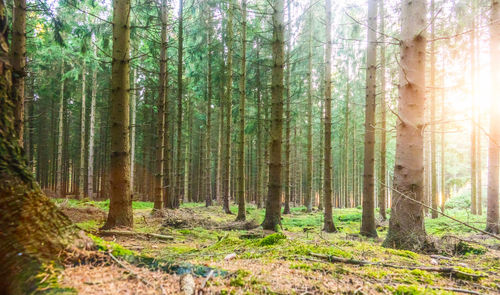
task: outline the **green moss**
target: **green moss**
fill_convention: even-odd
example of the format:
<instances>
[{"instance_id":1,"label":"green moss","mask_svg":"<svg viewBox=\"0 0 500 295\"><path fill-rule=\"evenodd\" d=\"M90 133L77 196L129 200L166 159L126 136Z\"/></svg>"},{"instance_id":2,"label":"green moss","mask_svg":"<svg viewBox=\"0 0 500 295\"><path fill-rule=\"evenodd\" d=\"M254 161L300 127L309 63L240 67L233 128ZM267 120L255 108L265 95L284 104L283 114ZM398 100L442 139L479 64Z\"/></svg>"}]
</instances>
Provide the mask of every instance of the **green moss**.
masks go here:
<instances>
[{"instance_id":1,"label":"green moss","mask_svg":"<svg viewBox=\"0 0 500 295\"><path fill-rule=\"evenodd\" d=\"M242 287L246 285L245 280L245 278L249 276L250 274L251 273L245 270L240 269L236 271L236 276L230 280L230 285L234 287Z\"/></svg>"},{"instance_id":2,"label":"green moss","mask_svg":"<svg viewBox=\"0 0 500 295\"><path fill-rule=\"evenodd\" d=\"M131 256L136 254L132 251L124 248L120 245L116 243L110 241L106 241L100 238L90 234L88 236L92 239L97 246L100 251L112 251L111 253L115 256Z\"/></svg>"},{"instance_id":3,"label":"green moss","mask_svg":"<svg viewBox=\"0 0 500 295\"><path fill-rule=\"evenodd\" d=\"M387 250L386 248L386 253L387 253L403 257L413 259L418 259L419 257L420 256L416 253L411 251L406 250L402 250L392 249L388 248Z\"/></svg>"},{"instance_id":4,"label":"green moss","mask_svg":"<svg viewBox=\"0 0 500 295\"><path fill-rule=\"evenodd\" d=\"M312 266L310 264L302 263L292 263L289 268L292 269L310 270L311 270Z\"/></svg>"},{"instance_id":5,"label":"green moss","mask_svg":"<svg viewBox=\"0 0 500 295\"><path fill-rule=\"evenodd\" d=\"M461 255L465 255L472 254L481 255L487 252L487 249L481 246L473 246L472 244L461 241L455 245L454 250L455 253Z\"/></svg>"},{"instance_id":6,"label":"green moss","mask_svg":"<svg viewBox=\"0 0 500 295\"><path fill-rule=\"evenodd\" d=\"M396 287L388 286L385 287L393 294L396 295L452 295L453 293L451 292L431 289L415 285L400 285Z\"/></svg>"},{"instance_id":7,"label":"green moss","mask_svg":"<svg viewBox=\"0 0 500 295\"><path fill-rule=\"evenodd\" d=\"M286 239L286 236L284 234L280 233L275 233L270 235L269 235L261 239L259 243L260 246L267 246L274 245L280 242L281 240Z\"/></svg>"}]
</instances>

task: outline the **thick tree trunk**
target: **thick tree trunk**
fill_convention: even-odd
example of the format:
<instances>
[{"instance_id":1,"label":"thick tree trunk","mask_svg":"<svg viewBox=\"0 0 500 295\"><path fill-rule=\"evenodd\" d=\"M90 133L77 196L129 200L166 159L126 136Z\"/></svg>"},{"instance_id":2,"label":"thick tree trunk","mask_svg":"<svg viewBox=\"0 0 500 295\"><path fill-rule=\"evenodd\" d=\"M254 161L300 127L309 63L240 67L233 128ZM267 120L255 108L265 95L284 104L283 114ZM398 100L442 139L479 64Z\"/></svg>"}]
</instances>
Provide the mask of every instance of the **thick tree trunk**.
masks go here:
<instances>
[{"instance_id":1,"label":"thick tree trunk","mask_svg":"<svg viewBox=\"0 0 500 295\"><path fill-rule=\"evenodd\" d=\"M0 135L0 189L0 253L0 294L29 294L34 293L39 281L36 276L46 262L48 264L62 260L61 253L73 242L75 229L69 220L42 192L28 168L19 142L18 131L16 127L17 96L12 86L13 76L13 68L10 64L8 55L7 30L8 22L6 17L7 13L3 1L0 1L0 41L1 45L0 50Z\"/></svg>"},{"instance_id":2,"label":"thick tree trunk","mask_svg":"<svg viewBox=\"0 0 500 295\"><path fill-rule=\"evenodd\" d=\"M246 28L247 24L246 15L247 15L246 8L246 0L242 0L241 4L242 18L241 41L241 72L239 90L240 101L239 102L239 130L238 138L239 136L238 157L238 189L237 193L238 203L238 214L236 220L240 220L242 221L246 219L245 198L246 200L245 191L245 149L245 111L246 89Z\"/></svg>"},{"instance_id":3,"label":"thick tree trunk","mask_svg":"<svg viewBox=\"0 0 500 295\"><path fill-rule=\"evenodd\" d=\"M26 70L25 72L26 60L26 0L13 0L13 11L12 16L13 20L12 25L12 38L11 57L10 57L12 68L12 78L13 86L12 84L13 97L15 105L15 128L19 141L21 147L23 143L24 107L25 94L24 93Z\"/></svg>"},{"instance_id":4,"label":"thick tree trunk","mask_svg":"<svg viewBox=\"0 0 500 295\"><path fill-rule=\"evenodd\" d=\"M325 111L324 130L325 134L324 137L325 141L324 152L324 203L325 210L324 219L324 225L323 230L327 232L336 232L337 230L333 222L332 209L332 161L331 145L332 139L332 123L331 112L332 108L331 101L332 92L331 69L332 42L331 33L331 23L332 19L331 4L331 0L325 0L326 18L326 44L325 59L326 63L325 74Z\"/></svg>"},{"instance_id":5,"label":"thick tree trunk","mask_svg":"<svg viewBox=\"0 0 500 295\"><path fill-rule=\"evenodd\" d=\"M499 109L500 99L498 96L500 92L500 71L497 66L493 66L491 70L492 80L492 93L490 109L489 151L488 160L488 187L487 220L486 231L496 234L499 234L499 156L500 152L499 148L500 140L500 116ZM492 0L492 4L490 20L490 36L491 34L490 46L491 64L496 65L500 64L500 0Z\"/></svg>"},{"instance_id":6,"label":"thick tree trunk","mask_svg":"<svg viewBox=\"0 0 500 295\"><path fill-rule=\"evenodd\" d=\"M377 20L377 5L376 0L368 0L368 22L367 37L368 41L367 54L366 87L365 126L364 159L363 190L362 222L360 234L369 237L377 237L375 222L375 193L374 176L375 164L374 160L375 156L375 122L376 100L376 50L377 42L376 38Z\"/></svg>"},{"instance_id":7,"label":"thick tree trunk","mask_svg":"<svg viewBox=\"0 0 500 295\"><path fill-rule=\"evenodd\" d=\"M394 171L394 190L389 229L384 245L390 247L414 250L423 248L426 243L426 236L423 209L421 205L413 201L423 202L423 139L425 92L425 49L426 45L425 30L427 24L426 17L426 0L403 0L402 5L402 19L400 52L401 56L398 113L395 166Z\"/></svg>"},{"instance_id":8,"label":"thick tree trunk","mask_svg":"<svg viewBox=\"0 0 500 295\"><path fill-rule=\"evenodd\" d=\"M265 218L262 225L264 229L276 231L281 223L281 213L282 181L281 176L282 164L281 160L282 144L283 112L283 93L284 87L283 83L284 69L284 0L274 0L272 6L273 12L272 16L273 28L272 55L273 56L272 79L271 89L272 93L270 140L269 182L268 189L268 194L266 202L266 207Z\"/></svg>"},{"instance_id":9,"label":"thick tree trunk","mask_svg":"<svg viewBox=\"0 0 500 295\"><path fill-rule=\"evenodd\" d=\"M130 80L129 72L130 52L130 0L115 0L113 7L113 42L110 115L111 125L110 129L111 133L110 183L111 192L110 197L110 206L107 220L103 228L108 229L118 226L133 227L133 222L132 203L130 185L129 114L129 102Z\"/></svg>"},{"instance_id":10,"label":"thick tree trunk","mask_svg":"<svg viewBox=\"0 0 500 295\"><path fill-rule=\"evenodd\" d=\"M380 134L379 157L379 179L378 202L380 218L384 221L387 219L386 214L386 199L387 193L386 185L387 187L386 178L386 95L386 80L385 73L386 75L385 38L385 17L384 0L379 0L379 14L378 12L380 23L381 40L380 53Z\"/></svg>"}]
</instances>

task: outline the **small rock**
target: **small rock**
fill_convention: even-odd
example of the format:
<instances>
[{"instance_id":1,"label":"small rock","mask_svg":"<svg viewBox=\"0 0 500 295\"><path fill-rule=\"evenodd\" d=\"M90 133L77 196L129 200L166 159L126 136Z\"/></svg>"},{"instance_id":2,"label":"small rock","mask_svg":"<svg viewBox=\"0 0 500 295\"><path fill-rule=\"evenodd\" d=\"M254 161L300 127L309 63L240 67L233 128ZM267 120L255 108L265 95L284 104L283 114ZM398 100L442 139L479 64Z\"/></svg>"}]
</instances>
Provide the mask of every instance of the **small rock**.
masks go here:
<instances>
[{"instance_id":1,"label":"small rock","mask_svg":"<svg viewBox=\"0 0 500 295\"><path fill-rule=\"evenodd\" d=\"M193 295L195 292L195 282L193 276L190 274L185 274L187 275L183 275L180 280L180 285L182 294L187 295Z\"/></svg>"},{"instance_id":2,"label":"small rock","mask_svg":"<svg viewBox=\"0 0 500 295\"><path fill-rule=\"evenodd\" d=\"M236 253L230 253L232 254L228 254L227 257L226 255L224 259L227 261L231 260L235 258L236 258L237 254L236 256Z\"/></svg>"},{"instance_id":3,"label":"small rock","mask_svg":"<svg viewBox=\"0 0 500 295\"><path fill-rule=\"evenodd\" d=\"M438 265L439 264L437 260L435 259L431 259L430 262L432 265Z\"/></svg>"}]
</instances>

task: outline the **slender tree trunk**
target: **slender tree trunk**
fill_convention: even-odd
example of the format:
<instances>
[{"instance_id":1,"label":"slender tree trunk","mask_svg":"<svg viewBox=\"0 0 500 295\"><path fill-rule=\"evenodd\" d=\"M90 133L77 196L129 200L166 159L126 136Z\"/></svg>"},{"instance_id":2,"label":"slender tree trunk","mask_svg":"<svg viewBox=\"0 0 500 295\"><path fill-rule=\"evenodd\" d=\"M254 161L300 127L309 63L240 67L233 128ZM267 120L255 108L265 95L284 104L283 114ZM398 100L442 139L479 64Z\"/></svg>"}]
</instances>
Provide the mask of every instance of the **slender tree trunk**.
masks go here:
<instances>
[{"instance_id":1,"label":"slender tree trunk","mask_svg":"<svg viewBox=\"0 0 500 295\"><path fill-rule=\"evenodd\" d=\"M477 136L476 131L477 131L475 119L476 109L476 103L475 78L476 65L475 42L476 35L475 28L475 15L472 18L471 31L472 29L470 46L471 46L470 56L471 68L471 135L471 213L475 215L477 212L477 153L476 146L477 142L476 138ZM475 11L475 7L473 7L473 14Z\"/></svg>"},{"instance_id":2,"label":"slender tree trunk","mask_svg":"<svg viewBox=\"0 0 500 295\"><path fill-rule=\"evenodd\" d=\"M57 172L56 179L56 195L60 198L64 197L65 193L65 189L63 185L63 150L64 128L64 115L65 111L64 104L64 88L65 80L63 77L65 71L64 70L65 64L63 59L61 66L61 80L59 106L58 132L57 151L56 174Z\"/></svg>"},{"instance_id":3,"label":"slender tree trunk","mask_svg":"<svg viewBox=\"0 0 500 295\"><path fill-rule=\"evenodd\" d=\"M313 1L309 0L309 7L308 17L309 21L308 42L308 64L307 83L308 87L307 94L307 153L306 187L305 204L307 213L312 211L312 154L312 40L313 20L312 9ZM327 28L327 31L330 32L331 28Z\"/></svg>"},{"instance_id":4,"label":"slender tree trunk","mask_svg":"<svg viewBox=\"0 0 500 295\"><path fill-rule=\"evenodd\" d=\"M437 179L437 164L436 131L436 115L437 101L435 91L435 42L430 42L430 81L431 119L431 186L431 196L432 208L435 210L432 210L431 215L433 219L438 217L437 210L439 206L438 202ZM430 23L431 31L431 39L434 39L434 19L435 11L434 4L434 0L431 0L431 19Z\"/></svg>"},{"instance_id":5,"label":"slender tree trunk","mask_svg":"<svg viewBox=\"0 0 500 295\"><path fill-rule=\"evenodd\" d=\"M165 177L164 173L165 157L165 133L167 132L165 119L167 110L166 107L166 85L167 83L166 78L167 60L166 56L167 46L167 5L166 0L162 0L160 9L161 33L160 62L159 67L160 71L159 76L159 85L158 112L157 132L158 136L157 141L157 151L155 184L156 188L153 210L161 210L165 206L164 202L165 196Z\"/></svg>"},{"instance_id":6,"label":"slender tree trunk","mask_svg":"<svg viewBox=\"0 0 500 295\"><path fill-rule=\"evenodd\" d=\"M332 111L331 100L332 83L331 78L331 61L332 49L331 26L331 22L332 18L331 13L331 0L325 0L326 18L326 45L325 58L326 62L325 77L325 111L324 130L325 134L324 136L325 140L324 155L324 201L325 208L324 225L323 230L327 232L336 232L337 230L333 222L332 209L332 178L331 174L332 170L332 155L331 150L332 134L331 109Z\"/></svg>"},{"instance_id":7,"label":"slender tree trunk","mask_svg":"<svg viewBox=\"0 0 500 295\"><path fill-rule=\"evenodd\" d=\"M402 20L400 50L400 79L396 146L396 153L393 186L394 190L389 229L384 245L388 247L407 249L422 249L426 244L426 234L424 224L423 206L407 198L412 198L419 202L423 202L423 139L425 92L425 50L426 44L425 29L427 25L426 14L426 0L403 0L402 5Z\"/></svg>"},{"instance_id":8,"label":"slender tree trunk","mask_svg":"<svg viewBox=\"0 0 500 295\"><path fill-rule=\"evenodd\" d=\"M227 51L228 49L227 58L227 80L225 109L226 121L226 126L224 144L225 145L224 152L224 164L223 171L224 169L223 198L223 209L226 214L231 214L229 203L231 183L231 144L232 107L232 85L233 81L232 77L233 71L232 64L233 56L233 8L233 1L229 0L228 4L227 27Z\"/></svg>"},{"instance_id":9,"label":"slender tree trunk","mask_svg":"<svg viewBox=\"0 0 500 295\"><path fill-rule=\"evenodd\" d=\"M12 93L15 105L14 122L16 132L19 140L20 146L23 144L24 106L24 98L25 79L26 73L25 69L26 63L26 0L13 0L13 11L12 15L13 19L12 26L12 45L10 55L12 70Z\"/></svg>"},{"instance_id":10,"label":"slender tree trunk","mask_svg":"<svg viewBox=\"0 0 500 295\"><path fill-rule=\"evenodd\" d=\"M246 0L242 0L241 3L242 18L241 41L242 45L241 54L241 71L239 91L240 96L239 109L239 129L238 166L238 190L237 194L238 202L238 214L236 220L240 220L242 221L246 219L245 204L245 162L245 111L246 89L246 28L247 24L246 15Z\"/></svg>"},{"instance_id":11,"label":"slender tree trunk","mask_svg":"<svg viewBox=\"0 0 500 295\"><path fill-rule=\"evenodd\" d=\"M129 113L129 104L130 78L129 74L130 50L130 0L115 0L113 6L113 50L111 88L111 104L110 108L111 130L110 186L111 187L110 206L107 220L103 228L108 229L118 226L133 227L132 199L131 198L130 184Z\"/></svg>"},{"instance_id":12,"label":"slender tree trunk","mask_svg":"<svg viewBox=\"0 0 500 295\"><path fill-rule=\"evenodd\" d=\"M380 53L380 123L380 135L379 158L379 179L378 202L380 218L384 221L387 219L386 214L386 197L387 193L386 186L387 186L386 179L386 95L386 79L385 75L386 73L385 40L385 17L384 0L379 0L379 14L378 12L380 23L381 40Z\"/></svg>"},{"instance_id":13,"label":"slender tree trunk","mask_svg":"<svg viewBox=\"0 0 500 295\"><path fill-rule=\"evenodd\" d=\"M440 157L441 165L440 164L441 172L441 199L442 197L441 204L441 211L444 212L446 200L447 199L446 190L446 181L445 158L445 124L441 124L441 137L440 135L441 153ZM441 122L445 122L446 117L445 108L445 93L444 72L443 74L442 83L443 87L441 93ZM444 67L444 62L443 63L443 69ZM443 59L444 60L444 56Z\"/></svg>"},{"instance_id":14,"label":"slender tree trunk","mask_svg":"<svg viewBox=\"0 0 500 295\"><path fill-rule=\"evenodd\" d=\"M363 194L362 219L360 234L369 237L377 237L375 222L375 193L374 176L375 164L374 160L375 156L375 122L376 100L376 52L377 6L376 0L368 0L368 24L367 37L368 41L367 54L366 87L365 131L364 154Z\"/></svg>"},{"instance_id":15,"label":"slender tree trunk","mask_svg":"<svg viewBox=\"0 0 500 295\"><path fill-rule=\"evenodd\" d=\"M222 203L223 170L223 166L224 162L222 158L223 158L223 150L224 138L225 138L223 134L224 130L223 125L224 127L224 100L225 94L224 92L222 78L219 82L219 123L218 130L217 153L217 160L216 183L215 188L216 186L216 195L217 203L220 204ZM222 68L224 69L225 65L223 63Z\"/></svg>"},{"instance_id":16,"label":"slender tree trunk","mask_svg":"<svg viewBox=\"0 0 500 295\"><path fill-rule=\"evenodd\" d=\"M81 101L80 138L80 153L79 168L78 179L77 194L77 198L81 198L86 197L85 185L86 175L85 163L86 155L86 63L85 58L82 63L82 76Z\"/></svg>"},{"instance_id":17,"label":"slender tree trunk","mask_svg":"<svg viewBox=\"0 0 500 295\"><path fill-rule=\"evenodd\" d=\"M95 116L96 108L97 86L97 69L95 66L92 72L92 79L91 102L89 118L89 131L88 154L87 189L87 195L90 199L94 199L94 193L93 189L94 185L94 155L95 133ZM94 58L97 58L97 47L93 46L94 53L93 54Z\"/></svg>"},{"instance_id":18,"label":"slender tree trunk","mask_svg":"<svg viewBox=\"0 0 500 295\"><path fill-rule=\"evenodd\" d=\"M283 112L283 93L284 87L283 83L284 69L284 0L274 0L272 6L273 12L272 16L273 28L272 55L273 56L272 79L271 89L272 93L270 141L269 183L268 190L268 196L266 202L266 207L265 218L262 225L264 229L276 231L279 224L281 226L281 207L282 187L281 170L282 165L281 160L282 144Z\"/></svg>"},{"instance_id":19,"label":"slender tree trunk","mask_svg":"<svg viewBox=\"0 0 500 295\"><path fill-rule=\"evenodd\" d=\"M290 61L291 43L291 21L292 23L291 14L291 0L288 0L287 7L288 16L287 25L287 36L286 63L286 106L286 116L285 145L284 184L285 196L284 209L283 214L290 214L290 165L291 167L290 158L290 150L291 142L290 144L291 118L291 98L290 91L291 83L290 85L291 65Z\"/></svg>"},{"instance_id":20,"label":"slender tree trunk","mask_svg":"<svg viewBox=\"0 0 500 295\"><path fill-rule=\"evenodd\" d=\"M256 68L257 90L257 128L257 170L256 189L257 187L256 196L256 202L257 208L262 208L262 200L264 191L263 187L264 177L264 165L263 161L264 157L262 149L263 145L262 126L262 102L261 83L260 74L261 76L259 54L260 50L260 41L258 41L257 48L256 56L257 62Z\"/></svg>"},{"instance_id":21,"label":"slender tree trunk","mask_svg":"<svg viewBox=\"0 0 500 295\"><path fill-rule=\"evenodd\" d=\"M182 95L183 87L183 83L182 79L183 73L183 5L184 0L179 1L180 7L179 7L178 30L178 52L177 85L178 89L177 102L177 152L176 167L177 171L176 176L176 189L173 203L172 207L177 208L179 207L182 196L181 192L183 183L182 180L183 169L181 168L182 162L182 109L183 99Z\"/></svg>"},{"instance_id":22,"label":"slender tree trunk","mask_svg":"<svg viewBox=\"0 0 500 295\"><path fill-rule=\"evenodd\" d=\"M131 83L130 106L130 189L132 197L132 200L136 199L135 192L136 192L135 187L135 180L136 174L135 158L136 150L135 146L136 140L136 116L137 100L137 96L138 92L136 88L137 86L136 82L137 78L137 70L134 66L131 77L132 79Z\"/></svg>"},{"instance_id":23,"label":"slender tree trunk","mask_svg":"<svg viewBox=\"0 0 500 295\"><path fill-rule=\"evenodd\" d=\"M207 50L208 48L207 65L208 68L207 73L207 97L206 114L207 112L206 125L205 148L206 149L205 172L205 203L206 207L211 206L212 204L212 186L211 169L212 165L211 160L212 155L211 142L211 131L212 91L212 36L213 32L212 25L212 14L210 6L208 6L207 31Z\"/></svg>"},{"instance_id":24,"label":"slender tree trunk","mask_svg":"<svg viewBox=\"0 0 500 295\"><path fill-rule=\"evenodd\" d=\"M500 119L499 106L500 100L498 96L500 92L500 71L497 66L492 66L491 72L492 78L492 93L490 109L490 130L488 163L488 195L487 220L486 231L496 234L499 233L499 160L500 128ZM496 65L500 64L500 0L492 0L492 4L490 20L490 36L491 34L490 46L491 64Z\"/></svg>"}]
</instances>

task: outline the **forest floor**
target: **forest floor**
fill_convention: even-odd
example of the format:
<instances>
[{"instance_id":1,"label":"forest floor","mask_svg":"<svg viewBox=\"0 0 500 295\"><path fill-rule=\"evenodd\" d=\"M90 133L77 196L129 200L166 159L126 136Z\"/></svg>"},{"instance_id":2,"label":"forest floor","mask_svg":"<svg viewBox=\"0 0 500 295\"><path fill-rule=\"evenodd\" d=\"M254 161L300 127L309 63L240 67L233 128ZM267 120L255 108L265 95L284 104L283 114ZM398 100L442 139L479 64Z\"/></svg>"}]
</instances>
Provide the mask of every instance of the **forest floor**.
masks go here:
<instances>
[{"instance_id":1,"label":"forest floor","mask_svg":"<svg viewBox=\"0 0 500 295\"><path fill-rule=\"evenodd\" d=\"M131 236L118 234L104 235L97 229L103 224L108 203L56 200L65 213L93 238L102 253L111 257L101 263L69 265L58 274L56 284L69 293L92 294L181 294L181 288L195 287L197 294L445 294L500 294L500 242L473 232L466 227L443 217L426 220L427 231L440 251L433 256L381 247L388 225L383 223L378 227L379 239L361 238L358 234L361 217L361 209L334 209L334 221L340 232L329 234L322 232L322 212L305 213L302 207L292 209L292 214L283 216L281 233L264 232L258 225L263 220L264 210L250 206L247 210L247 222L234 222L235 215L225 215L219 207L206 208L201 204L186 203L178 210L166 210L151 216L152 202L134 202L134 232L142 234ZM485 217L468 215L464 210L448 212L461 220L483 229ZM171 236L172 240L157 239L147 233ZM342 262L329 262L329 256L346 259ZM356 261L373 262L380 265L356 265ZM455 272L449 273L450 266Z\"/></svg>"}]
</instances>

